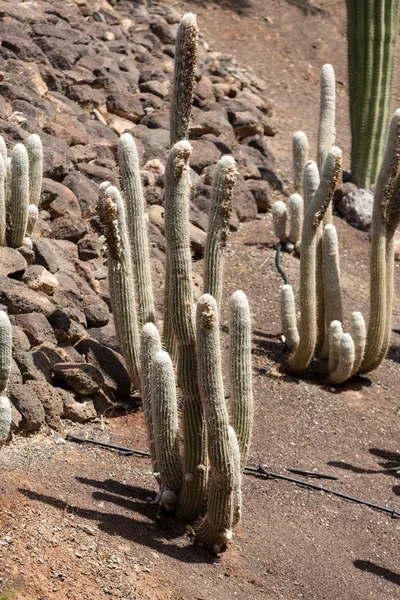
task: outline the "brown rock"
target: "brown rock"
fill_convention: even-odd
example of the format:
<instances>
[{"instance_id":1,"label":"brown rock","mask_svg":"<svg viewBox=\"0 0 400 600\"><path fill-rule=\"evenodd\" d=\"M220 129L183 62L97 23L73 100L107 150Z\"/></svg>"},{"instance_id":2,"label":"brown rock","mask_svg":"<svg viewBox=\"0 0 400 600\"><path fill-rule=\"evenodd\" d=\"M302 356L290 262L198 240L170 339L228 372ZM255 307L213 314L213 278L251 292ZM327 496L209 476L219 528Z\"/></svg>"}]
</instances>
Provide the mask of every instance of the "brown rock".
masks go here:
<instances>
[{"instance_id":1,"label":"brown rock","mask_svg":"<svg viewBox=\"0 0 400 600\"><path fill-rule=\"evenodd\" d=\"M104 383L104 378L100 370L93 365L86 363L59 363L51 367L55 382L61 382L67 385L76 392L85 396L89 396L101 388Z\"/></svg>"},{"instance_id":2,"label":"brown rock","mask_svg":"<svg viewBox=\"0 0 400 600\"><path fill-rule=\"evenodd\" d=\"M23 273L27 266L27 263L25 259L18 250L4 246L0 246L0 256L1 274L6 276L19 274Z\"/></svg>"},{"instance_id":3,"label":"brown rock","mask_svg":"<svg viewBox=\"0 0 400 600\"><path fill-rule=\"evenodd\" d=\"M66 240L76 243L87 233L87 223L82 218L70 215L61 217L52 222L51 227L51 238Z\"/></svg>"},{"instance_id":4,"label":"brown rock","mask_svg":"<svg viewBox=\"0 0 400 600\"><path fill-rule=\"evenodd\" d=\"M36 292L30 289L23 283L19 281L10 279L4 276L0 276L0 302L6 305L9 314L21 314L35 312L41 312L47 316L54 311L54 304L46 295L41 292Z\"/></svg>"},{"instance_id":5,"label":"brown rock","mask_svg":"<svg viewBox=\"0 0 400 600\"><path fill-rule=\"evenodd\" d=\"M45 410L40 400L32 389L23 384L15 384L9 391L10 400L22 416L20 427L26 431L31 431L39 429L45 420Z\"/></svg>"},{"instance_id":6,"label":"brown rock","mask_svg":"<svg viewBox=\"0 0 400 600\"><path fill-rule=\"evenodd\" d=\"M193 147L193 151L190 160L190 164L192 168L196 173L200 174L204 168L217 163L221 155L219 150L212 142L205 140L192 140L191 143Z\"/></svg>"},{"instance_id":7,"label":"brown rock","mask_svg":"<svg viewBox=\"0 0 400 600\"><path fill-rule=\"evenodd\" d=\"M110 312L108 307L106 303L101 298L97 297L97 298L90 301L84 301L84 313L86 317L88 327L102 327L108 323L110 316Z\"/></svg>"},{"instance_id":8,"label":"brown rock","mask_svg":"<svg viewBox=\"0 0 400 600\"><path fill-rule=\"evenodd\" d=\"M48 383L44 381L28 381L25 385L29 392L34 394L40 401L43 406L45 414L45 421L49 427L56 430L60 429L60 419L63 412L63 402L58 390Z\"/></svg>"},{"instance_id":9,"label":"brown rock","mask_svg":"<svg viewBox=\"0 0 400 600\"><path fill-rule=\"evenodd\" d=\"M82 423L94 418L97 416L96 410L91 399L86 398L85 401L77 402L71 392L60 388L58 391L61 397L63 404L63 410L62 417L72 421Z\"/></svg>"},{"instance_id":10,"label":"brown rock","mask_svg":"<svg viewBox=\"0 0 400 600\"><path fill-rule=\"evenodd\" d=\"M47 342L56 343L56 339L50 324L44 315L40 313L28 313L20 315L11 315L11 322L21 328L28 338L31 346L37 346L45 341Z\"/></svg>"},{"instance_id":11,"label":"brown rock","mask_svg":"<svg viewBox=\"0 0 400 600\"><path fill-rule=\"evenodd\" d=\"M249 180L246 182L246 186L250 191L252 193L257 205L257 211L263 213L272 210L272 207L275 201L272 190L271 185L266 181Z\"/></svg>"},{"instance_id":12,"label":"brown rock","mask_svg":"<svg viewBox=\"0 0 400 600\"><path fill-rule=\"evenodd\" d=\"M63 183L70 191L74 193L77 198L80 205L83 217L86 218L95 214L95 207L97 202L98 190L98 186L84 175L81 173L74 171L69 174L63 181Z\"/></svg>"},{"instance_id":13,"label":"brown rock","mask_svg":"<svg viewBox=\"0 0 400 600\"><path fill-rule=\"evenodd\" d=\"M58 285L58 279L44 267L40 265L30 265L26 270L24 274L23 279L24 282L31 290L43 292L49 295L53 295Z\"/></svg>"}]
</instances>

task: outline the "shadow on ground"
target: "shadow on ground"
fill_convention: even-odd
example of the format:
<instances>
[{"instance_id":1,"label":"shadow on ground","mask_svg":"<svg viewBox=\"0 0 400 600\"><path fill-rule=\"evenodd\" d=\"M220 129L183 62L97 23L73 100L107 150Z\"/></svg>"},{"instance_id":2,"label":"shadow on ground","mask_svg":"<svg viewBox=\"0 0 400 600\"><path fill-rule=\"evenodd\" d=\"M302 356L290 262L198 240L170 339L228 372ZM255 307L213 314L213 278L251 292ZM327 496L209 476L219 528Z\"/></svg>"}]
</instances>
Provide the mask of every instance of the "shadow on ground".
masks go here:
<instances>
[{"instance_id":1,"label":"shadow on ground","mask_svg":"<svg viewBox=\"0 0 400 600\"><path fill-rule=\"evenodd\" d=\"M110 479L101 481L77 477L77 481L83 485L94 487L101 491L93 491L92 497L96 500L131 511L133 517L128 517L120 512L108 512L83 508L53 497L27 489L19 489L20 493L31 500L47 504L63 511L74 514L78 517L96 522L100 530L111 536L117 536L138 544L144 545L156 551L186 563L214 563L214 558L208 552L193 544L187 543L183 546L179 546L186 533L186 525L179 522L173 517L164 513L158 518L157 509L154 503L144 501L148 497L154 498L154 491L139 487L123 485L116 481ZM139 520L134 518L135 513L144 516L147 520Z\"/></svg>"},{"instance_id":2,"label":"shadow on ground","mask_svg":"<svg viewBox=\"0 0 400 600\"><path fill-rule=\"evenodd\" d=\"M380 566L370 561L360 560L355 560L353 564L354 564L355 568L359 569L363 571L371 573L380 577L387 581L396 585L400 585L400 574L395 572L391 570Z\"/></svg>"}]
</instances>

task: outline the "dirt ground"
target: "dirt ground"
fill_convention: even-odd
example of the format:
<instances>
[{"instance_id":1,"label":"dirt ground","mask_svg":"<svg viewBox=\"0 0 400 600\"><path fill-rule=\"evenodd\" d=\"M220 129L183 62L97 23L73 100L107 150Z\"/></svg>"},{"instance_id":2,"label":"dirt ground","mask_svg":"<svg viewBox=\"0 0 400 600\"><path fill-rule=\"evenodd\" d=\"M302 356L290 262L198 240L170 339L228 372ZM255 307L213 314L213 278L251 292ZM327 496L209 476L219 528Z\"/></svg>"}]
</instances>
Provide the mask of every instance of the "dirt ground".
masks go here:
<instances>
[{"instance_id":1,"label":"dirt ground","mask_svg":"<svg viewBox=\"0 0 400 600\"><path fill-rule=\"evenodd\" d=\"M219 558L194 545L185 528L172 517L158 514L152 502L156 491L148 458L120 456L115 452L63 441L66 431L139 449L147 449L141 410L127 415L112 416L84 426L65 422L65 430L59 433L44 432L32 437L18 437L0 453L0 600L64 600L120 598L127 600L250 600L326 600L394 600L399 597L400 569L398 561L400 522L381 512L287 482L243 476L243 517L230 548ZM317 376L302 380L290 377L276 367L264 372L280 351L279 292L281 281L274 264L273 235L269 214L232 234L226 256L222 337L226 361L227 339L227 301L239 284L249 297L253 318L253 336L255 423L249 465L266 464L270 470L284 473L287 466L339 475L340 481L320 480L323 485L400 511L400 473L378 473L383 469L400 464L399 428L400 408L400 336L394 333L388 356L374 373L334 389ZM319 68L324 62L333 61L338 80L338 143L348 155L349 146L346 95L344 1L240 1L215 3L175 2L177 8L196 10L203 33L214 48L236 54L240 63L250 65L268 81L268 97L273 97L279 133L272 142L284 178L290 180L292 132L302 127L314 139L318 109ZM368 239L336 218L341 249L345 312L347 319L353 310L360 310L368 317ZM285 254L281 263L298 292L298 260ZM396 264L393 326L400 327L400 267Z\"/></svg>"}]
</instances>

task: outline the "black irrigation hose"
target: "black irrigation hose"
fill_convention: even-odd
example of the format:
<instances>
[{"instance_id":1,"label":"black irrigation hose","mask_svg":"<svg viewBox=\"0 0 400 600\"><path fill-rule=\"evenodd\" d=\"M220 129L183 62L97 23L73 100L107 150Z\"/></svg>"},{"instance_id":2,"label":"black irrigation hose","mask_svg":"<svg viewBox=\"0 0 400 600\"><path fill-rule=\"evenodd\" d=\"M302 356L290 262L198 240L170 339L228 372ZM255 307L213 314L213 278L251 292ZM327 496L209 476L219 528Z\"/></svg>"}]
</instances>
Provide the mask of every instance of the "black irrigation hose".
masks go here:
<instances>
[{"instance_id":1,"label":"black irrigation hose","mask_svg":"<svg viewBox=\"0 0 400 600\"><path fill-rule=\"evenodd\" d=\"M280 261L281 255L282 242L279 242L276 247L276 249L275 264L278 271L282 278L283 278L285 285L289 285L289 281L287 276L281 265Z\"/></svg>"},{"instance_id":2,"label":"black irrigation hose","mask_svg":"<svg viewBox=\"0 0 400 600\"><path fill-rule=\"evenodd\" d=\"M134 454L142 456L150 456L150 453L144 451L132 449L125 447L95 440L81 437L69 434L66 434L66 440L79 443L88 443L100 446L108 449L119 450L121 455L130 455Z\"/></svg>"},{"instance_id":3,"label":"black irrigation hose","mask_svg":"<svg viewBox=\"0 0 400 600\"><path fill-rule=\"evenodd\" d=\"M245 471L255 474L261 475L268 479L281 479L313 489L325 492L352 502L368 506L377 510L390 514L391 517L395 519L400 519L400 510L392 509L375 504L340 492L329 488L326 488L321 485L302 480L297 479L281 474L267 471L261 464L256 467L245 467Z\"/></svg>"}]
</instances>

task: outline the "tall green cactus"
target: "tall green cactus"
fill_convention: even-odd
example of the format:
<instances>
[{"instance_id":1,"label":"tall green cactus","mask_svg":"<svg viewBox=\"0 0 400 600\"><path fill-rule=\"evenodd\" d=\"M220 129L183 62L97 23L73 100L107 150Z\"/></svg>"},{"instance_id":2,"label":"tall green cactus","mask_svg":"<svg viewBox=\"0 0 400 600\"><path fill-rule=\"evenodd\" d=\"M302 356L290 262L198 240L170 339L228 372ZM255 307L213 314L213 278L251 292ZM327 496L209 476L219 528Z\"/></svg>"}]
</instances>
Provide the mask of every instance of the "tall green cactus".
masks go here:
<instances>
[{"instance_id":1,"label":"tall green cactus","mask_svg":"<svg viewBox=\"0 0 400 600\"><path fill-rule=\"evenodd\" d=\"M26 146L29 162L29 203L37 207L39 206L42 190L43 168L43 152L41 139L37 134L33 134L27 139Z\"/></svg>"},{"instance_id":2,"label":"tall green cactus","mask_svg":"<svg viewBox=\"0 0 400 600\"><path fill-rule=\"evenodd\" d=\"M384 155L386 136L391 110L391 98L399 9L399 0L347 0L347 29L350 114L352 140L351 161L352 178L358 187L369 188L375 181Z\"/></svg>"},{"instance_id":3,"label":"tall green cactus","mask_svg":"<svg viewBox=\"0 0 400 600\"><path fill-rule=\"evenodd\" d=\"M190 189L189 159L192 149L188 141L180 141L171 149L167 162L165 174L165 230L169 263L169 308L171 312L172 330L177 343L177 380L183 396L184 464L185 482L179 498L177 513L179 518L190 519L197 515L203 506L207 479L207 459L204 416L197 379L192 375L197 371L195 325L193 310L192 271L188 221Z\"/></svg>"},{"instance_id":4,"label":"tall green cactus","mask_svg":"<svg viewBox=\"0 0 400 600\"><path fill-rule=\"evenodd\" d=\"M9 223L8 228L8 241L10 246L14 248L19 248L22 244L25 236L28 220L29 194L29 163L27 150L23 144L17 144L14 148L11 158L10 181Z\"/></svg>"},{"instance_id":5,"label":"tall green cactus","mask_svg":"<svg viewBox=\"0 0 400 600\"><path fill-rule=\"evenodd\" d=\"M137 150L135 142L129 133L125 133L120 137L119 156L119 163L122 187L124 194L129 239L131 250L131 262L133 269L133 274L137 291L139 328L149 322L154 322L155 317L154 310L154 303L151 279L150 264L145 213L145 202L142 187Z\"/></svg>"},{"instance_id":6,"label":"tall green cactus","mask_svg":"<svg viewBox=\"0 0 400 600\"><path fill-rule=\"evenodd\" d=\"M139 353L140 343L136 307L136 294L132 271L130 248L125 218L125 210L123 201L119 192L114 186L110 186L105 190L100 190L99 199L97 207L98 213L103 226L108 248L108 259L110 294L117 336L123 352L131 379L136 389L140 387Z\"/></svg>"},{"instance_id":7,"label":"tall green cactus","mask_svg":"<svg viewBox=\"0 0 400 600\"><path fill-rule=\"evenodd\" d=\"M208 545L213 545L215 551L219 551L222 545L226 544L232 537L232 531L234 476L234 461L232 447L229 436L229 419L224 394L219 338L219 324L217 304L214 298L208 294L204 294L197 303L197 336L198 376L201 395L205 409L208 437L208 450L211 469L207 511L206 515L195 527L196 535L198 539Z\"/></svg>"},{"instance_id":8,"label":"tall green cactus","mask_svg":"<svg viewBox=\"0 0 400 600\"><path fill-rule=\"evenodd\" d=\"M209 217L208 234L205 248L204 267L204 293L210 293L216 300L219 307L221 302L223 274L222 273L222 254L227 242L232 206L237 175L236 164L233 158L229 156L224 156L219 161L216 168L213 185L212 200Z\"/></svg>"}]
</instances>

